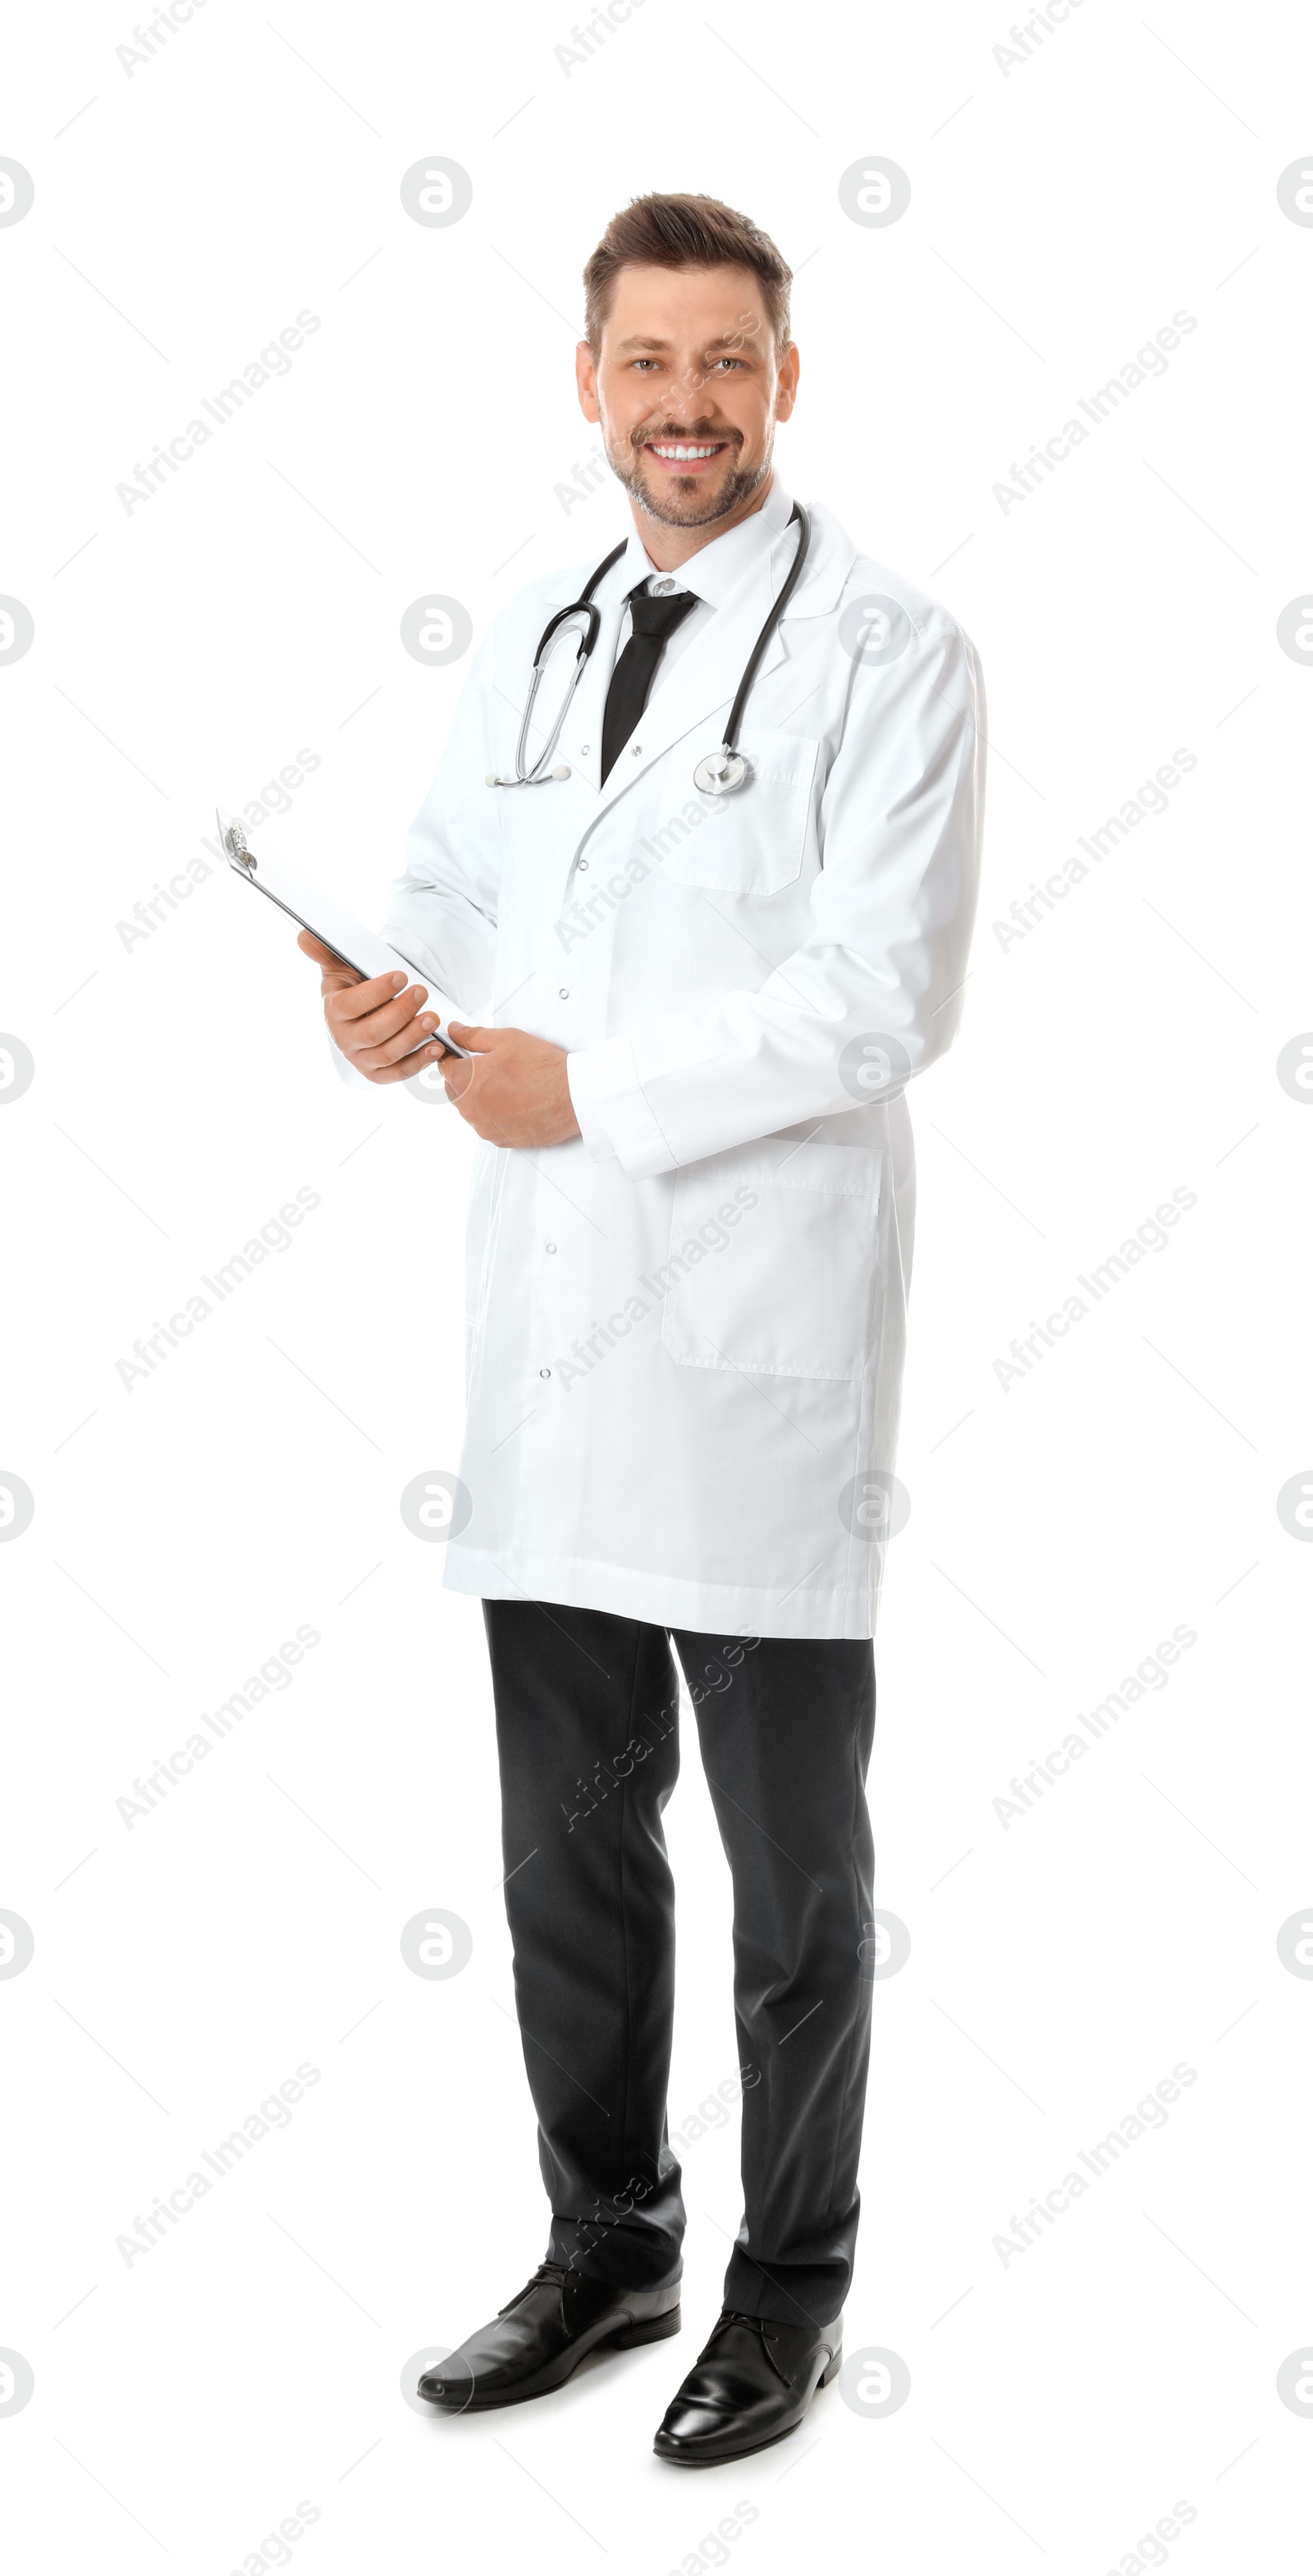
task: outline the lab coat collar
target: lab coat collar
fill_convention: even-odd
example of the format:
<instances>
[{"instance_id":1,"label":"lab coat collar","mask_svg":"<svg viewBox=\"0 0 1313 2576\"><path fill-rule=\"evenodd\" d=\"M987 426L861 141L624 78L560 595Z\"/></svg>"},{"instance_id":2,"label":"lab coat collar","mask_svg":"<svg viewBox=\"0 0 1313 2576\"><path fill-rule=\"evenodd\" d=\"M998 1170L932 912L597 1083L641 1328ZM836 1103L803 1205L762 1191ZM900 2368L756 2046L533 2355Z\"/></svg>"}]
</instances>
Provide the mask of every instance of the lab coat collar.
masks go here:
<instances>
[{"instance_id":1,"label":"lab coat collar","mask_svg":"<svg viewBox=\"0 0 1313 2576\"><path fill-rule=\"evenodd\" d=\"M604 784L599 780L602 721L623 607L629 590L654 569L640 545L638 573L631 568L629 546L593 594L602 616L599 637L562 732L559 750L574 775L593 788L599 813L647 772L658 757L697 728L707 735L699 750L713 750L721 738L713 718L723 725L761 627L788 574L799 537L788 525L793 499L776 481L761 511L701 551L678 575L684 586L707 583L698 593L712 602L716 613L696 632L643 714L638 751L626 745ZM812 540L803 574L758 669L755 685L788 657L788 628L798 619L824 615L834 608L856 555L850 540L826 510L812 508ZM568 572L550 601L557 606L580 594ZM747 538L738 561L726 553L716 567L711 558ZM713 598L722 574L728 575L727 588Z\"/></svg>"}]
</instances>

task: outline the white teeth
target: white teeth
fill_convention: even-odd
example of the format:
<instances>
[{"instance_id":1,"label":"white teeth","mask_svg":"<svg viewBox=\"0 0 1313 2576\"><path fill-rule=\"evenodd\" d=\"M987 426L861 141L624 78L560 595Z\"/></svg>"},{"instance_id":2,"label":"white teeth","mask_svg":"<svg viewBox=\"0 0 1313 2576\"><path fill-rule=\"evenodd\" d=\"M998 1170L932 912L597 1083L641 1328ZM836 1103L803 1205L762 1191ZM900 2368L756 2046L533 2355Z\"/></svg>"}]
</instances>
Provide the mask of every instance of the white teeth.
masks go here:
<instances>
[{"instance_id":1,"label":"white teeth","mask_svg":"<svg viewBox=\"0 0 1313 2576\"><path fill-rule=\"evenodd\" d=\"M712 455L716 452L715 446L692 446L678 445L673 447L656 445L655 452L664 458L678 460L696 459Z\"/></svg>"}]
</instances>

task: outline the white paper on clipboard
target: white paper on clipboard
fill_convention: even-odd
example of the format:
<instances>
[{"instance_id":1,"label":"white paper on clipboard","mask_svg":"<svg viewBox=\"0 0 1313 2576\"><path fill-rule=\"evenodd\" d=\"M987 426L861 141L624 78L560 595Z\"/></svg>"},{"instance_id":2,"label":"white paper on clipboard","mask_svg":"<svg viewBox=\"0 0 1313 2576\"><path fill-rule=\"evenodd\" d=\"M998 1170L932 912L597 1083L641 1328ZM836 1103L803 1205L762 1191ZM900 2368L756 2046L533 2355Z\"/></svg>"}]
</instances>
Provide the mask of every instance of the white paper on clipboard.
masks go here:
<instances>
[{"instance_id":1,"label":"white paper on clipboard","mask_svg":"<svg viewBox=\"0 0 1313 2576\"><path fill-rule=\"evenodd\" d=\"M357 920L335 897L318 887L283 859L251 851L241 824L216 814L220 840L232 871L367 979L399 970L424 987L428 998L422 1009L436 1018L438 1025L421 1043L430 1044L436 1038L455 1055L469 1055L449 1035L449 1022L466 1018L460 1006L439 990L426 972Z\"/></svg>"}]
</instances>

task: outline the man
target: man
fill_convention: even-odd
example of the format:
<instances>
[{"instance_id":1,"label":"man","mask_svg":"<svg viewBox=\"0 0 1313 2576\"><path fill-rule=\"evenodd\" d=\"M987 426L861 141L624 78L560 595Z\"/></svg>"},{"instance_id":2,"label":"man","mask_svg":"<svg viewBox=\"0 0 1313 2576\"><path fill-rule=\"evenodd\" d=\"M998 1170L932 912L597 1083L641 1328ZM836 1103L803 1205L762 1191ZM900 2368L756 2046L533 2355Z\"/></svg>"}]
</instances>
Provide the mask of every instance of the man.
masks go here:
<instances>
[{"instance_id":1,"label":"man","mask_svg":"<svg viewBox=\"0 0 1313 2576\"><path fill-rule=\"evenodd\" d=\"M673 1999L673 1893L660 1820L677 1772L678 1654L732 1878L745 2215L728 2267L723 2314L655 2437L660 2457L690 2466L739 2457L789 2433L838 2366L858 2213L857 2175L869 2035L872 1850L864 1793L874 1723L873 1628L894 1452L912 1234L912 1152L903 1089L955 1032L973 915L983 779L982 702L974 648L940 608L856 550L818 505L801 576L754 670L736 742L747 772L736 792L712 792L733 699L805 533L773 469L774 430L794 411L800 359L789 334L789 271L765 234L714 199L649 196L617 215L588 265L578 397L630 499L632 533L594 588L599 631L554 743L580 618L548 661L516 784L516 742L539 634L596 566L532 585L498 617L474 665L385 926L392 943L490 1024L453 1022L447 1093L484 1142L469 1217L469 1421L461 1474L473 1507L447 1548L446 1582L483 1596L494 1686L517 2005L552 2214L548 2258L528 2286L419 2385L444 2410L503 2406L560 2386L585 2352L677 2333L684 2205L665 2120ZM329 1033L354 1073L387 1085L442 1057L424 987L353 975L303 936L321 963Z\"/></svg>"}]
</instances>

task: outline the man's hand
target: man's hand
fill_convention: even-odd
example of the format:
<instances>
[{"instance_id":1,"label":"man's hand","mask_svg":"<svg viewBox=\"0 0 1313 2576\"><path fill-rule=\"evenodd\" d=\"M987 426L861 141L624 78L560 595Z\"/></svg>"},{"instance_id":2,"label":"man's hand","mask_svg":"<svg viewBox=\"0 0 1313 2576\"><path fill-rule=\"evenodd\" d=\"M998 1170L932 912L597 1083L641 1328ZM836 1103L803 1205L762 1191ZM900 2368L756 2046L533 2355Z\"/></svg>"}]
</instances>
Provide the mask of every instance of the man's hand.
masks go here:
<instances>
[{"instance_id":1,"label":"man's hand","mask_svg":"<svg viewBox=\"0 0 1313 2576\"><path fill-rule=\"evenodd\" d=\"M297 945L320 966L325 1018L333 1041L349 1062L375 1084L403 1081L438 1059L444 1059L447 1096L481 1137L496 1144L520 1148L549 1145L579 1136L566 1074L566 1051L516 1029L486 1029L450 1023L452 1037L472 1051L472 1062L457 1057L429 1034L437 1025L436 1015L423 1012L427 988L408 985L401 972L365 980L307 931L300 932Z\"/></svg>"},{"instance_id":2,"label":"man's hand","mask_svg":"<svg viewBox=\"0 0 1313 2576\"><path fill-rule=\"evenodd\" d=\"M300 932L297 946L322 967L321 986L326 1021L333 1041L352 1065L376 1084L405 1080L448 1052L439 1042L421 1043L437 1025L436 1015L421 1013L428 994L423 986L408 986L404 973L387 974L365 980L307 931Z\"/></svg>"},{"instance_id":3,"label":"man's hand","mask_svg":"<svg viewBox=\"0 0 1313 2576\"><path fill-rule=\"evenodd\" d=\"M523 1148L549 1146L580 1135L568 1085L566 1050L514 1028L487 1029L450 1023L452 1038L472 1052L470 1062L450 1055L443 1077L448 1097L481 1137L498 1145Z\"/></svg>"}]
</instances>

